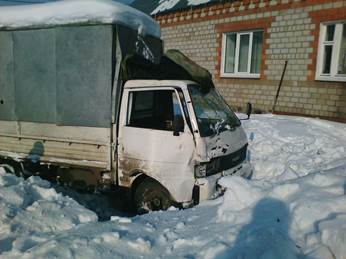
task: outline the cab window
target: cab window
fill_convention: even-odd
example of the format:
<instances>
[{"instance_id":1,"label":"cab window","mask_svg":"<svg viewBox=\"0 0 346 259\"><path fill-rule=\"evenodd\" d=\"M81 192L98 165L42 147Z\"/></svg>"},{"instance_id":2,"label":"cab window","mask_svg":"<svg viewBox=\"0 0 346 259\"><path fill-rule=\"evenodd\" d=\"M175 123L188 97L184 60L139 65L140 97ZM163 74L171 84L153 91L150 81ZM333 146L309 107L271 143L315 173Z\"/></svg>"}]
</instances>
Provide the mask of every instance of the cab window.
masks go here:
<instances>
[{"instance_id":1,"label":"cab window","mask_svg":"<svg viewBox=\"0 0 346 259\"><path fill-rule=\"evenodd\" d=\"M173 120L175 115L182 115L182 113L179 101L174 90L155 90L153 91L136 91L130 92L128 117L127 122L127 126L142 128L161 130L173 131Z\"/></svg>"}]
</instances>

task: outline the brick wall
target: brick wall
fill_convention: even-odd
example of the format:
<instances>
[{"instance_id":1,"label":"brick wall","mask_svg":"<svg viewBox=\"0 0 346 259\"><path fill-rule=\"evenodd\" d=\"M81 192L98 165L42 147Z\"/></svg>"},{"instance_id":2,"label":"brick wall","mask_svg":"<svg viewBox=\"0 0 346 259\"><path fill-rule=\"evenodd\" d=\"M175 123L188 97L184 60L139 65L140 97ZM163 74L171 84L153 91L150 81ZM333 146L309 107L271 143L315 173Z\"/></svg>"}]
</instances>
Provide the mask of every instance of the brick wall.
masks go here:
<instances>
[{"instance_id":1,"label":"brick wall","mask_svg":"<svg viewBox=\"0 0 346 259\"><path fill-rule=\"evenodd\" d=\"M299 114L337 120L346 121L346 83L322 82L315 80L315 74L320 23L325 21L346 20L346 0L245 0L224 3L155 17L161 23L165 49L175 48L182 51L196 62L205 67L213 74L216 85L233 108L240 110L245 107L246 102L251 101L256 109L264 111L271 110L285 61L288 60L288 65L277 106L276 111L282 113ZM257 79L246 79L224 78L220 76L222 32L249 30L259 28L264 29L264 44L262 58L261 77Z\"/></svg>"}]
</instances>

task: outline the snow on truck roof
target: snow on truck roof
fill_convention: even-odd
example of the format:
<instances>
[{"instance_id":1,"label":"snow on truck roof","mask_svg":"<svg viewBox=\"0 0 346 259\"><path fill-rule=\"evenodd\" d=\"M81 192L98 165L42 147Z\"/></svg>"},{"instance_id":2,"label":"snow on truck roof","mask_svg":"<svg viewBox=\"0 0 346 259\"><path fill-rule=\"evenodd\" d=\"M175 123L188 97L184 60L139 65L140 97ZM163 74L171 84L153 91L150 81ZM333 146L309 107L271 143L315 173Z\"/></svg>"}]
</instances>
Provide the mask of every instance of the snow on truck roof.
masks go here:
<instances>
[{"instance_id":1,"label":"snow on truck roof","mask_svg":"<svg viewBox=\"0 0 346 259\"><path fill-rule=\"evenodd\" d=\"M50 27L59 25L82 24L109 24L114 23L124 25L138 31L142 34L148 34L159 38L161 33L159 24L149 16L133 8L120 3L104 0L66 0L41 4L37 4L16 6L10 6L0 7L0 29L6 30Z\"/></svg>"}]
</instances>

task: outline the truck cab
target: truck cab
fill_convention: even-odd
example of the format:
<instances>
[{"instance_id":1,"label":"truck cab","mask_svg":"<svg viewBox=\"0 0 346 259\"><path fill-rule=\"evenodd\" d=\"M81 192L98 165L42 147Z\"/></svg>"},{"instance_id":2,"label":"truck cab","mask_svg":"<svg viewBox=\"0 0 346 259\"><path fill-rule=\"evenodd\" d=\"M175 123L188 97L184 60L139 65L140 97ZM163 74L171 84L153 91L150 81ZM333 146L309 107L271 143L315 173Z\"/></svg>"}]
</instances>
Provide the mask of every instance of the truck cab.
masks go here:
<instances>
[{"instance_id":1,"label":"truck cab","mask_svg":"<svg viewBox=\"0 0 346 259\"><path fill-rule=\"evenodd\" d=\"M247 147L247 138L239 120L215 88L205 91L197 83L190 81L168 80L132 80L125 83L120 110L117 147L118 158L117 163L117 180L120 186L131 187L134 191L134 202L137 208L151 209L160 208L165 209L174 202L185 206L215 197L222 191L216 182L224 175L237 174L248 178L252 172L251 167L246 159Z\"/></svg>"},{"instance_id":2,"label":"truck cab","mask_svg":"<svg viewBox=\"0 0 346 259\"><path fill-rule=\"evenodd\" d=\"M0 8L0 14L4 17L0 23L0 162L9 166L20 175L42 174L56 180L89 189L105 185L128 188L136 209L154 210L163 209L176 204L185 206L215 197L220 191L216 182L223 174L251 175L251 169L246 159L247 139L239 120L215 88L210 73L177 50L164 50L159 24L150 17L132 8L113 1L105 3L96 0L87 8L80 10L80 4L73 1L60 1L39 5ZM43 14L39 20L32 13ZM57 7L65 12L57 12Z\"/></svg>"}]
</instances>

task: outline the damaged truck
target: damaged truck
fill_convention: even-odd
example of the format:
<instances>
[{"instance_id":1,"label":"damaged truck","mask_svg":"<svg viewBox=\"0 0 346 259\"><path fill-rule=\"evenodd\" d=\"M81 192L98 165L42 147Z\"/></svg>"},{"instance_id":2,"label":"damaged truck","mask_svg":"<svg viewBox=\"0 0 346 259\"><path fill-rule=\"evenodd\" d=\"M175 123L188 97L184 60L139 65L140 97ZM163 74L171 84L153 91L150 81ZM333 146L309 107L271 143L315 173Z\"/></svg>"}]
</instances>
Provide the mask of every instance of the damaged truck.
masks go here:
<instances>
[{"instance_id":1,"label":"damaged truck","mask_svg":"<svg viewBox=\"0 0 346 259\"><path fill-rule=\"evenodd\" d=\"M16 171L36 173L44 167L55 171L57 177L88 186L114 185L129 190L135 209L155 210L166 209L175 203L185 207L215 197L222 191L217 182L222 176L235 174L249 177L252 173L251 165L247 160L247 138L239 120L215 88L208 72L177 51L168 51L164 55L159 25L149 17L129 7L114 3L82 1L91 5L74 14L72 5L79 1L65 1L40 5L43 19L31 18L36 6L7 8L6 15L0 18L0 163ZM103 8L107 5L107 12L97 12ZM64 8L65 12L58 12L59 8Z\"/></svg>"}]
</instances>

